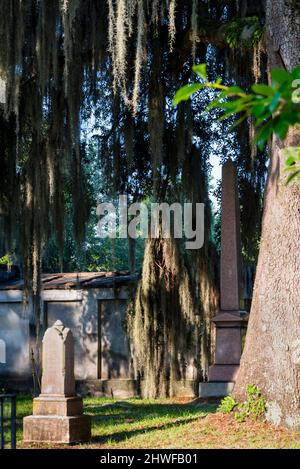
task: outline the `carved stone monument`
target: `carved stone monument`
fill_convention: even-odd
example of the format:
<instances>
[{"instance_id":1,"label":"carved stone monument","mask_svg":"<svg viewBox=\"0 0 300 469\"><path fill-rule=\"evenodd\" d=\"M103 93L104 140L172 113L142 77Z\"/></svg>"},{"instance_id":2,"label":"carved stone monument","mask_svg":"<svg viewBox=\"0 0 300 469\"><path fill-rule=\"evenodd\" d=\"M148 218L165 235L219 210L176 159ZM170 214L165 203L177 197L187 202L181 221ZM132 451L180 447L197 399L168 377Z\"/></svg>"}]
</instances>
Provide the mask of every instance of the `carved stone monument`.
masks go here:
<instances>
[{"instance_id":1,"label":"carved stone monument","mask_svg":"<svg viewBox=\"0 0 300 469\"><path fill-rule=\"evenodd\" d=\"M33 415L24 418L24 442L42 442L63 443L67 444L89 440L91 436L91 424L90 417L83 414L83 406L82 399L75 392L74 363L74 342L72 332L67 327L66 329L61 321L57 321L54 325L46 331L43 340L41 395L33 400Z\"/></svg>"},{"instance_id":2,"label":"carved stone monument","mask_svg":"<svg viewBox=\"0 0 300 469\"><path fill-rule=\"evenodd\" d=\"M248 316L246 312L240 310L241 288L241 253L240 230L240 211L239 207L236 169L232 160L228 159L222 169L222 192L221 215L221 253L220 286L221 297L220 302L220 311L213 319L216 329L216 342L214 363L209 369L208 383L200 383L199 397L217 397L226 395L231 392L239 367L242 350L242 334L246 327Z\"/></svg>"},{"instance_id":3,"label":"carved stone monument","mask_svg":"<svg viewBox=\"0 0 300 469\"><path fill-rule=\"evenodd\" d=\"M221 237L221 267L220 272L221 308L219 312L213 320L216 327L216 338L215 361L214 365L209 369L209 381L230 382L234 382L239 367L242 350L242 330L245 326L247 316L245 312L240 310L241 288L241 252L240 229L240 213L238 197L236 167L230 158L223 166L222 175Z\"/></svg>"}]
</instances>

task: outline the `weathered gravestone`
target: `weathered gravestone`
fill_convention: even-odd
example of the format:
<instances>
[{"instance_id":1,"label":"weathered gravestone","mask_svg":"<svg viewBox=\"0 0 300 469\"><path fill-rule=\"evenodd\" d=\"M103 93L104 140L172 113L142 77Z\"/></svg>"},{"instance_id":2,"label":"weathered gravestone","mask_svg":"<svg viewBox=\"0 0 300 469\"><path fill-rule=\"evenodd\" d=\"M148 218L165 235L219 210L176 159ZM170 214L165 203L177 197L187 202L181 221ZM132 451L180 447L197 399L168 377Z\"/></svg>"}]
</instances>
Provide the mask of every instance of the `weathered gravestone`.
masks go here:
<instances>
[{"instance_id":1,"label":"weathered gravestone","mask_svg":"<svg viewBox=\"0 0 300 469\"><path fill-rule=\"evenodd\" d=\"M42 376L41 393L39 397L34 399L33 404L33 415L24 418L24 442L33 442L72 443L89 440L91 436L91 424L90 417L83 414L83 406L82 399L76 395L75 390L74 365L74 342L72 332L67 327L66 329L61 321L57 321L54 325L46 331L43 340L43 352L42 359L43 365Z\"/></svg>"}]
</instances>

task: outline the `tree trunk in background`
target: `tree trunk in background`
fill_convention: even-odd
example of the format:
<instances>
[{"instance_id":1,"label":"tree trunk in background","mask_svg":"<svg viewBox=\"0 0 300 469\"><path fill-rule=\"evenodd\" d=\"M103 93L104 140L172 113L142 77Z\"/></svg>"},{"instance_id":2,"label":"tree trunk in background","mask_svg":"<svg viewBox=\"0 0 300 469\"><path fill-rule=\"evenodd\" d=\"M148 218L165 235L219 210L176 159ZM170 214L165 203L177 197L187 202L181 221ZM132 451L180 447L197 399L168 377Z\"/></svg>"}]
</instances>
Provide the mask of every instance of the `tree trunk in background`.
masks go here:
<instances>
[{"instance_id":1,"label":"tree trunk in background","mask_svg":"<svg viewBox=\"0 0 300 469\"><path fill-rule=\"evenodd\" d=\"M296 182L288 187L284 186L285 175L282 170L283 157L279 154L281 146L274 138L266 192L261 242L251 311L245 347L234 393L239 400L244 397L246 384L255 384L260 387L268 402L267 419L276 424L282 424L291 428L300 427L300 254L300 183ZM290 69L300 64L300 0L266 0L266 39L269 68L281 66ZM295 136L291 134L284 146L298 143Z\"/></svg>"}]
</instances>

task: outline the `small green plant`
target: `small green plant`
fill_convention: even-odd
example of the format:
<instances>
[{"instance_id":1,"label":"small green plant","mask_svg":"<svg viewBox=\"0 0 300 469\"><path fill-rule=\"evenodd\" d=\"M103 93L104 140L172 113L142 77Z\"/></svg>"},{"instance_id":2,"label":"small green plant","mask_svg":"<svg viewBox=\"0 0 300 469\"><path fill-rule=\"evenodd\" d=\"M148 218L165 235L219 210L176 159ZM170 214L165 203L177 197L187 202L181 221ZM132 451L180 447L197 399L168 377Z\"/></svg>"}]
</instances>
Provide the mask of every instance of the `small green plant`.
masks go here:
<instances>
[{"instance_id":1,"label":"small green plant","mask_svg":"<svg viewBox=\"0 0 300 469\"><path fill-rule=\"evenodd\" d=\"M258 420L263 418L265 414L266 410L266 400L262 395L260 389L256 386L252 384L247 386L246 389L247 397L247 401L241 404L237 407L237 411L235 413L235 419L240 422L244 422L247 417L253 417Z\"/></svg>"},{"instance_id":2,"label":"small green plant","mask_svg":"<svg viewBox=\"0 0 300 469\"><path fill-rule=\"evenodd\" d=\"M0 257L0 264L6 264L9 269L13 264L13 259L11 254L9 253L8 253L2 257Z\"/></svg>"},{"instance_id":3,"label":"small green plant","mask_svg":"<svg viewBox=\"0 0 300 469\"><path fill-rule=\"evenodd\" d=\"M260 389L255 385L251 384L246 387L247 399L244 403L238 403L233 397L229 396L225 397L221 402L220 406L218 407L218 411L224 413L229 413L234 412L234 418L239 422L244 422L249 416L258 420L263 419L266 411L266 401L262 394Z\"/></svg>"},{"instance_id":4,"label":"small green plant","mask_svg":"<svg viewBox=\"0 0 300 469\"><path fill-rule=\"evenodd\" d=\"M286 182L286 184L288 184L295 179L300 179L300 147L288 147L282 150L282 153L286 158L284 171L289 174L288 175Z\"/></svg>"},{"instance_id":5,"label":"small green plant","mask_svg":"<svg viewBox=\"0 0 300 469\"><path fill-rule=\"evenodd\" d=\"M217 410L222 413L230 413L235 409L238 404L232 396L226 396L221 402Z\"/></svg>"}]
</instances>

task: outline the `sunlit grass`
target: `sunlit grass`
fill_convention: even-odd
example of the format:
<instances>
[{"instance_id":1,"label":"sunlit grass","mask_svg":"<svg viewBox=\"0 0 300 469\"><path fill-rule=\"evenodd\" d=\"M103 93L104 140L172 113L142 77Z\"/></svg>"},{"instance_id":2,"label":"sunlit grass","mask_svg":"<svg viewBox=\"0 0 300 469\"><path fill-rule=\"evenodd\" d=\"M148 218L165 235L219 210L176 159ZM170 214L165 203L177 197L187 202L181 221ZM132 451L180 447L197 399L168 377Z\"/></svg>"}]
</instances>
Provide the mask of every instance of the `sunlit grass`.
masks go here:
<instances>
[{"instance_id":1,"label":"sunlit grass","mask_svg":"<svg viewBox=\"0 0 300 469\"><path fill-rule=\"evenodd\" d=\"M276 428L266 423L249 420L243 423L239 423L230 415L221 414L216 411L217 405L199 403L199 401L183 402L177 399L168 399L154 400L136 399L118 400L106 398L84 398L84 412L92 416L92 438L90 442L74 446L76 448L171 448L300 448L300 431L294 432L281 428ZM18 447L22 447L22 420L24 416L32 414L32 398L28 396L18 396L17 403L17 439ZM48 444L41 447L45 448L52 447Z\"/></svg>"},{"instance_id":2,"label":"sunlit grass","mask_svg":"<svg viewBox=\"0 0 300 469\"><path fill-rule=\"evenodd\" d=\"M92 424L93 442L98 442L107 445L109 440L111 446L118 445L120 441L133 439L139 435L144 434L148 435L153 432L157 431L161 432L174 427L186 424L196 419L202 418L210 412L214 411L216 407L211 405L203 406L196 405L192 403L182 403L171 400L152 400L132 399L117 402L112 400L100 401L96 399L85 399L85 411L93 416Z\"/></svg>"}]
</instances>

